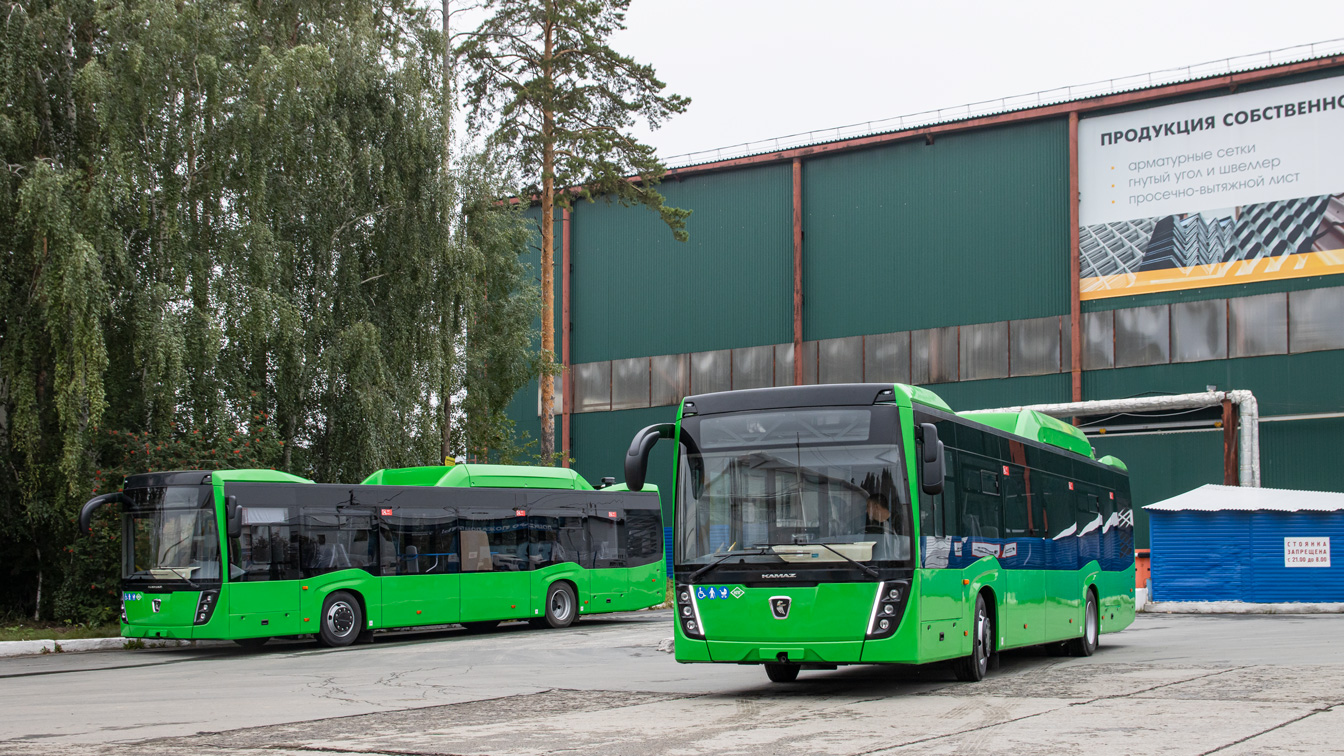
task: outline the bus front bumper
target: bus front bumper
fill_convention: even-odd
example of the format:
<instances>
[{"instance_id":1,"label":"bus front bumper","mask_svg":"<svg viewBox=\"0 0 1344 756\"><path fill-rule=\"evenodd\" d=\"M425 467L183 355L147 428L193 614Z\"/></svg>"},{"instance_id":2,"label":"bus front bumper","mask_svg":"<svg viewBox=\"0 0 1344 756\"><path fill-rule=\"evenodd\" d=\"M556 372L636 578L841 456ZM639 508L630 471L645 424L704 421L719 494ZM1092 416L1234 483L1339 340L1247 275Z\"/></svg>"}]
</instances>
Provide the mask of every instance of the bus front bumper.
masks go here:
<instances>
[{"instance_id":1,"label":"bus front bumper","mask_svg":"<svg viewBox=\"0 0 1344 756\"><path fill-rule=\"evenodd\" d=\"M793 663L860 663L864 641L813 642L803 643L767 643L724 641L709 641L705 643L709 658L705 661L737 663L757 663L785 661Z\"/></svg>"}]
</instances>

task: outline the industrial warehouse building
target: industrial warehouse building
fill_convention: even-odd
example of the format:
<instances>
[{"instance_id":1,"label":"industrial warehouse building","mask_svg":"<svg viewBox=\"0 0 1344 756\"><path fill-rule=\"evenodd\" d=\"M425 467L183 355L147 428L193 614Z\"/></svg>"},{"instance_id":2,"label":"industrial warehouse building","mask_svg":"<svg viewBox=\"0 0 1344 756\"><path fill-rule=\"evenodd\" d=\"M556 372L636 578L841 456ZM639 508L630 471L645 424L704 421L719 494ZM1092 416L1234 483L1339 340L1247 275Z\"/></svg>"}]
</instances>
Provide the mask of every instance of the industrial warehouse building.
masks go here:
<instances>
[{"instance_id":1,"label":"industrial warehouse building","mask_svg":"<svg viewBox=\"0 0 1344 756\"><path fill-rule=\"evenodd\" d=\"M670 205L692 210L688 242L679 244L654 212L601 202L580 205L557 223L557 343L568 372L556 437L585 478L621 477L623 455L634 432L648 424L673 420L680 397L690 393L814 382L894 381L926 385L957 410L1247 389L1259 400L1262 486L1344 492L1344 55L1296 61L1037 105L977 114L872 134L675 168L661 187ZM1097 452L1124 459L1132 476L1138 549L1149 546L1145 506L1205 484L1230 482L1220 411L1081 418ZM521 432L539 434L536 383L517 396L509 411ZM649 480L670 492L672 447L656 446Z\"/></svg>"}]
</instances>

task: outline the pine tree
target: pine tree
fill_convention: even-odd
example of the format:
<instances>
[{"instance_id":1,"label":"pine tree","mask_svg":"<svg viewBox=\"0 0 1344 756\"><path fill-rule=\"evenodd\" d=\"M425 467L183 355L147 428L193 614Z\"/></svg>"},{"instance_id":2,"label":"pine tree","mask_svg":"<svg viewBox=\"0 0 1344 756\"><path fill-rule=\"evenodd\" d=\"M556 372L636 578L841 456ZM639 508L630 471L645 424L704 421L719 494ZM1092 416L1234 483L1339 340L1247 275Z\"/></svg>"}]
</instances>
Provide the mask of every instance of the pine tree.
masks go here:
<instances>
[{"instance_id":1,"label":"pine tree","mask_svg":"<svg viewBox=\"0 0 1344 756\"><path fill-rule=\"evenodd\" d=\"M629 135L639 119L656 128L670 116L684 111L690 100L674 94L663 94L664 85L651 68L613 50L606 41L623 28L629 0L488 0L489 16L461 48L472 75L467 87L473 128L490 130L494 142L510 152L524 176L536 177L523 194L539 196L541 244L541 458L547 462L555 458L553 410L555 365L554 324L554 221L556 209L570 208L575 197L602 197L628 205L641 204L658 212L679 241L687 238L685 226L689 211L668 207L656 187L665 172L653 149Z\"/></svg>"}]
</instances>

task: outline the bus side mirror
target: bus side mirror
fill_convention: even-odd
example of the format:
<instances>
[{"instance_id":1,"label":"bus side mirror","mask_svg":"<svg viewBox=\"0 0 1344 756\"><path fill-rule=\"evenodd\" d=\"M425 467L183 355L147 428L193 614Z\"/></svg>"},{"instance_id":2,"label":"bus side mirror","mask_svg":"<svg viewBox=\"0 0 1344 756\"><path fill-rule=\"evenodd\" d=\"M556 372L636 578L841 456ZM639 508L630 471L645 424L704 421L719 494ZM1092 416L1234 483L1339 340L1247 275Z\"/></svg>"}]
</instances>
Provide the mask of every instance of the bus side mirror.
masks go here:
<instances>
[{"instance_id":1,"label":"bus side mirror","mask_svg":"<svg viewBox=\"0 0 1344 756\"><path fill-rule=\"evenodd\" d=\"M227 496L225 499L225 509L227 534L229 538L236 538L241 536L242 525L241 518L241 509L238 504L236 496Z\"/></svg>"},{"instance_id":2,"label":"bus side mirror","mask_svg":"<svg viewBox=\"0 0 1344 756\"><path fill-rule=\"evenodd\" d=\"M936 426L930 423L921 423L922 450L920 475L922 492L928 495L937 495L943 492L944 486L944 446L938 438Z\"/></svg>"}]
</instances>

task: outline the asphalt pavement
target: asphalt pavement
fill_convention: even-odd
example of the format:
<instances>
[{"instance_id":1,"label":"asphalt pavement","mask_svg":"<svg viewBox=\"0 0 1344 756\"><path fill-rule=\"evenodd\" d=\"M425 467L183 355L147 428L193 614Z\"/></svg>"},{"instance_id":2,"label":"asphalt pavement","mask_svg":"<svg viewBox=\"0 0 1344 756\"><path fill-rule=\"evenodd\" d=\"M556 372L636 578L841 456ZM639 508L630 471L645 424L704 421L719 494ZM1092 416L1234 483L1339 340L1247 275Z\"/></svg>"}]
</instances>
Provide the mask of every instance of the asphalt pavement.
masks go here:
<instances>
[{"instance_id":1,"label":"asphalt pavement","mask_svg":"<svg viewBox=\"0 0 1344 756\"><path fill-rule=\"evenodd\" d=\"M1086 659L1058 658L1031 651L1004 653L999 668L980 684L958 683L945 666L910 668L862 666L803 672L796 684L771 684L758 666L679 665L658 645L671 635L670 614L662 610L589 618L566 630L538 630L516 623L482 635L456 629L381 637L373 644L331 651L306 641L274 642L259 653L219 644L202 647L0 658L0 754L270 756L327 754L412 755L489 754L928 754L1161 754L1344 753L1344 615L1143 615L1125 632L1103 636L1098 654Z\"/></svg>"}]
</instances>

